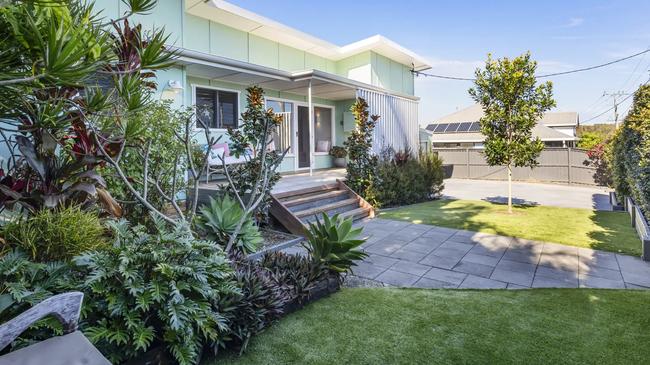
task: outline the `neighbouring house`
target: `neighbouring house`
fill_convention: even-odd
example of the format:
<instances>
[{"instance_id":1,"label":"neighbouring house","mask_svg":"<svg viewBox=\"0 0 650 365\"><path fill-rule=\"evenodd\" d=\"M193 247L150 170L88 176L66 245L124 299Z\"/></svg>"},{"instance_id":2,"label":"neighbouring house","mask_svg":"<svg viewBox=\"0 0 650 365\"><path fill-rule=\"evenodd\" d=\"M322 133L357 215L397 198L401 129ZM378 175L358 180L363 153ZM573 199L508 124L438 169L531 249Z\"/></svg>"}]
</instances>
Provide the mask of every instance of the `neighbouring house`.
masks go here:
<instances>
[{"instance_id":1,"label":"neighbouring house","mask_svg":"<svg viewBox=\"0 0 650 365\"><path fill-rule=\"evenodd\" d=\"M427 126L425 130L420 132L421 144L433 148L461 147L478 148L483 147L484 135L480 133L479 121L483 114L482 106L475 104L471 106L440 118ZM579 125L579 115L575 112L547 112L532 130L533 137L539 137L544 143L546 147L574 147L578 139L576 130Z\"/></svg>"},{"instance_id":2,"label":"neighbouring house","mask_svg":"<svg viewBox=\"0 0 650 365\"><path fill-rule=\"evenodd\" d=\"M211 134L223 135L228 127L238 127L239 116L246 104L245 88L256 84L266 90L266 104L282 115L284 121L278 129L273 145L277 150L290 149L281 167L281 172L328 168L333 164L328 152L332 145L341 145L354 126L354 120L349 110L356 97L364 97L369 104L371 113L382 116L375 133L375 148L379 151L383 145L417 148L419 143L418 98L414 92L414 72L431 68L425 59L379 34L348 45L338 46L227 2L218 0L160 0L150 16L139 18L144 27L164 27L179 54L178 67L158 74L160 98L173 100L174 106L207 105L211 110L199 116L209 125ZM96 6L104 16L116 18L126 10L120 0L98 0Z\"/></svg>"}]
</instances>

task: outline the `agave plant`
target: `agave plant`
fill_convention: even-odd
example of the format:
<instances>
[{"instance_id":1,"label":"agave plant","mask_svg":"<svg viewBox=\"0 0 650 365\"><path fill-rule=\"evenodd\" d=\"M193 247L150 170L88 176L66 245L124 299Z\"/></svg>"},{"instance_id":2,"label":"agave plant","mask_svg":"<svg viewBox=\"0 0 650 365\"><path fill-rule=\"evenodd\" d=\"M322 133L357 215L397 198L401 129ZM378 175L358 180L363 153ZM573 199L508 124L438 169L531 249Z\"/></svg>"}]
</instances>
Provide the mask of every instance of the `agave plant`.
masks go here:
<instances>
[{"instance_id":1,"label":"agave plant","mask_svg":"<svg viewBox=\"0 0 650 365\"><path fill-rule=\"evenodd\" d=\"M239 204L229 194L225 194L217 199L210 198L210 202L208 206L201 206L197 222L197 226L203 231L207 239L213 240L223 245L229 241L230 237L235 231L240 220L245 213ZM244 222L240 231L237 235L235 246L245 253L250 253L258 250L263 240L258 228L253 220L252 216L248 215Z\"/></svg>"},{"instance_id":2,"label":"agave plant","mask_svg":"<svg viewBox=\"0 0 650 365\"><path fill-rule=\"evenodd\" d=\"M344 219L337 214L330 218L327 214L323 213L322 218L322 223L318 218L315 223L310 223L310 228L305 232L308 240L304 246L309 252L312 258L316 261L327 265L329 269L338 273L351 272L351 267L356 265L355 261L361 260L368 256L365 252L355 249L365 242L365 239L357 239L363 228L352 228L352 218Z\"/></svg>"}]
</instances>

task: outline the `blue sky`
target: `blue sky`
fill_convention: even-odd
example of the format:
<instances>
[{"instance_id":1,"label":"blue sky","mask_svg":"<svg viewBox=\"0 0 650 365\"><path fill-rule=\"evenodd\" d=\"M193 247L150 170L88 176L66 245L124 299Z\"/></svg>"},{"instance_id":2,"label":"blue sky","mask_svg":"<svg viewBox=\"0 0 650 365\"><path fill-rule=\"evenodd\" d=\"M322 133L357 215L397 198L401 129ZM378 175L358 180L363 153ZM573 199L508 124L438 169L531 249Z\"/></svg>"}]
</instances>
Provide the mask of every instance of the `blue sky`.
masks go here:
<instances>
[{"instance_id":1,"label":"blue sky","mask_svg":"<svg viewBox=\"0 0 650 365\"><path fill-rule=\"evenodd\" d=\"M270 1L232 0L237 5L339 45L343 45L376 34L381 34L405 46L429 60L434 67L427 72L464 77L472 77L474 69L481 66L490 51L495 57L516 56L528 50L539 63L538 72L544 73L564 71L599 64L639 52L650 47L650 1L378 1L361 0L353 1L328 0L323 1L275 0ZM582 122L612 107L613 100L601 96L605 90L631 92L650 76L650 53L645 55L594 71L552 78L558 111L578 111ZM418 78L415 85L417 94L421 96L420 117L422 124L471 104L467 91L472 82L437 80L429 78ZM610 112L591 122L611 122L614 114ZM621 104L618 111L623 115L629 109L629 102Z\"/></svg>"}]
</instances>

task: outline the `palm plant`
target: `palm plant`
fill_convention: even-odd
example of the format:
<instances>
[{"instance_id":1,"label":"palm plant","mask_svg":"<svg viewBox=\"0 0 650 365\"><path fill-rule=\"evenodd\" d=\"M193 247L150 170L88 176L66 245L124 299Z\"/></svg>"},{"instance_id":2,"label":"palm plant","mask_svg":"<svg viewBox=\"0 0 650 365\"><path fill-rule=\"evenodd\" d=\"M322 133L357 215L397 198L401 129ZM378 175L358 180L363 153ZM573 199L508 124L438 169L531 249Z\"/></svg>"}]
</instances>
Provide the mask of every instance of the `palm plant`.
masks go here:
<instances>
[{"instance_id":1,"label":"palm plant","mask_svg":"<svg viewBox=\"0 0 650 365\"><path fill-rule=\"evenodd\" d=\"M366 253L356 249L366 241L358 238L363 228L352 228L353 222L351 218L344 219L337 214L330 218L327 214L323 213L322 218L322 222L318 218L315 223L310 223L310 227L306 232L307 242L303 245L308 251L313 259L326 265L331 270L338 273L351 272L351 267L356 265L355 261L361 260L368 256Z\"/></svg>"}]
</instances>

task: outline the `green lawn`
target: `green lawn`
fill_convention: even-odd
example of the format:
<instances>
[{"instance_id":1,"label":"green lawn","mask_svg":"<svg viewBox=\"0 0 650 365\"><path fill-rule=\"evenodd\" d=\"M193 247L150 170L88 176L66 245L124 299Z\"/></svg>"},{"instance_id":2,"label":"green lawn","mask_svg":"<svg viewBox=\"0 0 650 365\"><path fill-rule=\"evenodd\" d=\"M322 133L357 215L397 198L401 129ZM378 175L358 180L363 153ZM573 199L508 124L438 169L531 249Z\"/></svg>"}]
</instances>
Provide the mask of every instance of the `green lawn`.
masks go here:
<instances>
[{"instance_id":1,"label":"green lawn","mask_svg":"<svg viewBox=\"0 0 650 365\"><path fill-rule=\"evenodd\" d=\"M247 352L241 359L233 355L207 364L458 364L639 364L649 362L645 344L650 342L650 318L647 314L650 292L624 290L553 289L473 291L453 290L382 289L346 289L291 315L253 339Z\"/></svg>"},{"instance_id":2,"label":"green lawn","mask_svg":"<svg viewBox=\"0 0 650 365\"><path fill-rule=\"evenodd\" d=\"M629 217L626 213L619 212L596 211L584 209L543 206L515 206L513 214L507 214L507 206L483 201L457 200L438 200L403 207L381 213L379 217L419 223L491 233L536 240L624 253L634 255L641 255L641 245L638 237L630 224Z\"/></svg>"}]
</instances>

